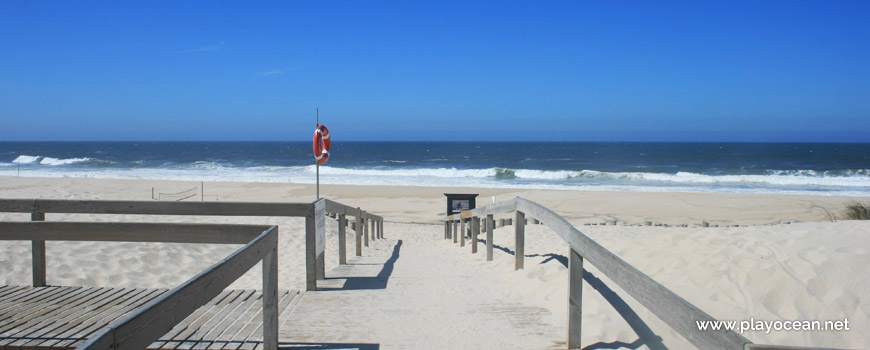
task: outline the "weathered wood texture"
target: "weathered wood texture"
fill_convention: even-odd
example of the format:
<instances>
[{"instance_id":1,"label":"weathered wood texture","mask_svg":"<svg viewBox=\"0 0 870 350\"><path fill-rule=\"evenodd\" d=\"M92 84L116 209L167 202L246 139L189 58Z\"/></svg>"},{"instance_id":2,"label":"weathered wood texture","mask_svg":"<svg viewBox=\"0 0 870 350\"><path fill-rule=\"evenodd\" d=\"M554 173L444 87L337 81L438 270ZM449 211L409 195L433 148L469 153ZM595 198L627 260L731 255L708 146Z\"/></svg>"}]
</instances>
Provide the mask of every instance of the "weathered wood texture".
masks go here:
<instances>
[{"instance_id":1,"label":"weathered wood texture","mask_svg":"<svg viewBox=\"0 0 870 350\"><path fill-rule=\"evenodd\" d=\"M569 247L569 278L568 311L567 342L568 349L578 349L582 348L581 338L582 312L582 293L583 275L584 271L583 266L583 258L573 249Z\"/></svg>"},{"instance_id":2,"label":"weathered wood texture","mask_svg":"<svg viewBox=\"0 0 870 350\"><path fill-rule=\"evenodd\" d=\"M86 200L5 199L0 201L0 212L31 212L54 213L85 213L118 214L171 215L240 216L273 216L277 217L292 216L300 217L306 215L310 203L241 202L174 202L150 201Z\"/></svg>"},{"instance_id":3,"label":"weathered wood texture","mask_svg":"<svg viewBox=\"0 0 870 350\"><path fill-rule=\"evenodd\" d=\"M494 227L494 223L493 214L486 214L486 232L487 236L486 241L486 261L493 261L493 240L494 232L493 234Z\"/></svg>"},{"instance_id":4,"label":"weathered wood texture","mask_svg":"<svg viewBox=\"0 0 870 350\"><path fill-rule=\"evenodd\" d=\"M316 238L316 225L313 206L312 206L310 215L306 216L305 220L305 237L306 285L306 291L316 291L317 269Z\"/></svg>"},{"instance_id":5,"label":"weathered wood texture","mask_svg":"<svg viewBox=\"0 0 870 350\"><path fill-rule=\"evenodd\" d=\"M363 220L361 216L357 216L355 223L355 229L354 227L355 233L356 242L355 251L355 255L359 257L362 255L362 242Z\"/></svg>"},{"instance_id":6,"label":"weathered wood texture","mask_svg":"<svg viewBox=\"0 0 870 350\"><path fill-rule=\"evenodd\" d=\"M0 319L0 350L39 349L74 349L84 344L87 339L116 320L122 319L143 305L166 294L166 289L99 288L87 287L57 287L53 286L36 288L0 286L0 314L6 315ZM263 317L262 295L254 290L226 290L207 302L146 348L151 349L215 349L266 348L261 333ZM283 290L277 294L279 312L283 316L297 304L301 298L300 292Z\"/></svg>"},{"instance_id":7,"label":"weathered wood texture","mask_svg":"<svg viewBox=\"0 0 870 350\"><path fill-rule=\"evenodd\" d=\"M347 263L347 255L346 248L347 244L346 230L347 230L346 225L347 220L346 218L346 214L338 214L338 224L339 256L339 264L343 265Z\"/></svg>"},{"instance_id":8,"label":"weathered wood texture","mask_svg":"<svg viewBox=\"0 0 870 350\"><path fill-rule=\"evenodd\" d=\"M54 222L34 221L32 222L0 222L0 240L30 240L101 241L161 242L174 243L246 244L271 227L264 225L210 224L168 223L97 222Z\"/></svg>"},{"instance_id":9,"label":"weathered wood texture","mask_svg":"<svg viewBox=\"0 0 870 350\"><path fill-rule=\"evenodd\" d=\"M478 236L480 233L480 217L473 217L471 220L471 230L472 250L472 254L477 253L478 247Z\"/></svg>"},{"instance_id":10,"label":"weathered wood texture","mask_svg":"<svg viewBox=\"0 0 870 350\"><path fill-rule=\"evenodd\" d=\"M34 287L40 287L46 285L45 239L34 239L32 242L32 283ZM45 221L45 213L39 212L31 212L31 221L38 222ZM0 228L0 232L4 232L6 231Z\"/></svg>"},{"instance_id":11,"label":"weathered wood texture","mask_svg":"<svg viewBox=\"0 0 870 350\"><path fill-rule=\"evenodd\" d=\"M172 330L179 321L189 316L200 307L218 295L228 286L267 256L275 252L278 240L278 227L273 226L255 239L226 258L179 286L151 301L146 305L108 326L89 339L79 348L83 350L108 349L122 350L127 349L143 349L163 335ZM262 277L267 280L274 277L275 281L264 281L264 285L277 286L277 273L270 273ZM267 330L276 334L267 334L265 338L277 339L277 327ZM268 264L272 264L271 257Z\"/></svg>"},{"instance_id":12,"label":"weathered wood texture","mask_svg":"<svg viewBox=\"0 0 870 350\"><path fill-rule=\"evenodd\" d=\"M460 233L459 231L460 237L460 247L464 247L466 242L466 222L467 220L463 218L464 219L460 219Z\"/></svg>"},{"instance_id":13,"label":"weathered wood texture","mask_svg":"<svg viewBox=\"0 0 870 350\"><path fill-rule=\"evenodd\" d=\"M524 231L525 225L523 224L525 221L525 213L518 210L515 213L516 217L515 234L515 270L524 269Z\"/></svg>"}]
</instances>

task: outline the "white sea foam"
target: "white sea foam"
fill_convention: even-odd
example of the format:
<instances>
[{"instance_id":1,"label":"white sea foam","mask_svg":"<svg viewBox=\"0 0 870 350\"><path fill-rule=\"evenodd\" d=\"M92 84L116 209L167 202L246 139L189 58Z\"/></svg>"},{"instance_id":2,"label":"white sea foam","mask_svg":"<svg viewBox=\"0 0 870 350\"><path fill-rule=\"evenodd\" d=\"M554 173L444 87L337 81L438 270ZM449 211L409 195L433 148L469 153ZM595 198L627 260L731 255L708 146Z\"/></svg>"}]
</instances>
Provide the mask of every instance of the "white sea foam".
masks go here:
<instances>
[{"instance_id":1,"label":"white sea foam","mask_svg":"<svg viewBox=\"0 0 870 350\"><path fill-rule=\"evenodd\" d=\"M479 169L435 168L346 168L330 166L320 166L321 183L330 184L453 187L457 186L497 188L559 189L610 191L753 193L819 194L859 196L870 196L870 170L857 170L828 173L796 170L790 171L771 170L765 175L707 175L688 172L668 173L634 172L604 172L591 170L575 171L549 171L543 170L487 168ZM185 167L169 166L160 167L108 168L87 169L66 167L42 166L41 157L36 161L30 159L27 167L22 166L22 176L150 179L298 183L314 183L315 166L286 166L232 167L213 162L196 162ZM6 167L0 169L0 176L17 176L17 169ZM64 161L68 164L86 160L84 157L48 162L55 165Z\"/></svg>"},{"instance_id":2,"label":"white sea foam","mask_svg":"<svg viewBox=\"0 0 870 350\"><path fill-rule=\"evenodd\" d=\"M76 158L60 159L51 157L41 156L20 155L10 163L15 164L35 164L55 166L58 165L65 165L89 161L92 159L88 158Z\"/></svg>"},{"instance_id":3,"label":"white sea foam","mask_svg":"<svg viewBox=\"0 0 870 350\"><path fill-rule=\"evenodd\" d=\"M59 165L65 165L83 162L89 161L91 158L78 158L60 159L49 157L45 157L40 160L39 164L44 165L50 165L54 166Z\"/></svg>"},{"instance_id":4,"label":"white sea foam","mask_svg":"<svg viewBox=\"0 0 870 350\"><path fill-rule=\"evenodd\" d=\"M21 155L16 158L16 159L12 161L12 163L19 164L31 164L38 163L38 161L43 157L37 156Z\"/></svg>"}]
</instances>

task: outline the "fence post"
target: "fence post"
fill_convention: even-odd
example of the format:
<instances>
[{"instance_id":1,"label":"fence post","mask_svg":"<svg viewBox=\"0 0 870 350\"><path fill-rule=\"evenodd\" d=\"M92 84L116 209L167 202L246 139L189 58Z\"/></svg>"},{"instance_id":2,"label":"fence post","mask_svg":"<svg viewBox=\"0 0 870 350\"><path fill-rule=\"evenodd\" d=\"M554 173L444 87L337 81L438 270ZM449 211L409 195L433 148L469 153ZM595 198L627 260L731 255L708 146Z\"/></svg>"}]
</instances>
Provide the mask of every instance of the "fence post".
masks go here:
<instances>
[{"instance_id":1,"label":"fence post","mask_svg":"<svg viewBox=\"0 0 870 350\"><path fill-rule=\"evenodd\" d=\"M464 247L465 245L466 221L468 220L461 218L460 219L460 247Z\"/></svg>"},{"instance_id":2,"label":"fence post","mask_svg":"<svg viewBox=\"0 0 870 350\"><path fill-rule=\"evenodd\" d=\"M458 236L459 231L458 226L459 224L457 220L453 220L452 222L452 226L453 244L458 243Z\"/></svg>"},{"instance_id":3,"label":"fence post","mask_svg":"<svg viewBox=\"0 0 870 350\"><path fill-rule=\"evenodd\" d=\"M355 255L358 257L362 255L362 215L361 211L358 211L356 216L355 223L355 230L356 244Z\"/></svg>"},{"instance_id":4,"label":"fence post","mask_svg":"<svg viewBox=\"0 0 870 350\"><path fill-rule=\"evenodd\" d=\"M486 246L487 254L486 261L493 261L493 242L494 218L494 214L488 214L486 217L486 231L487 239Z\"/></svg>"},{"instance_id":5,"label":"fence post","mask_svg":"<svg viewBox=\"0 0 870 350\"><path fill-rule=\"evenodd\" d=\"M346 251L346 214L338 214L338 225L339 257L339 264L342 265L347 264Z\"/></svg>"},{"instance_id":6,"label":"fence post","mask_svg":"<svg viewBox=\"0 0 870 350\"><path fill-rule=\"evenodd\" d=\"M32 240L32 271L33 287L42 287L46 285L45 240ZM45 213L34 210L31 215L31 221L45 221Z\"/></svg>"},{"instance_id":7,"label":"fence post","mask_svg":"<svg viewBox=\"0 0 870 350\"><path fill-rule=\"evenodd\" d=\"M525 215L522 211L516 211L515 236L515 270L524 269L524 237Z\"/></svg>"},{"instance_id":8,"label":"fence post","mask_svg":"<svg viewBox=\"0 0 870 350\"><path fill-rule=\"evenodd\" d=\"M383 239L384 239L384 222L385 221L381 220L379 222L379 228L380 238Z\"/></svg>"},{"instance_id":9,"label":"fence post","mask_svg":"<svg viewBox=\"0 0 870 350\"><path fill-rule=\"evenodd\" d=\"M473 217L472 220L471 225L472 225L471 229L472 241L472 254L477 253L478 247L478 236L480 233L480 218L478 217Z\"/></svg>"},{"instance_id":10,"label":"fence post","mask_svg":"<svg viewBox=\"0 0 870 350\"><path fill-rule=\"evenodd\" d=\"M368 219L363 219L362 229L364 234L364 243L365 247L369 247L369 236L368 223Z\"/></svg>"},{"instance_id":11,"label":"fence post","mask_svg":"<svg viewBox=\"0 0 870 350\"><path fill-rule=\"evenodd\" d=\"M371 233L373 241L378 239L378 235L376 225L377 227L376 221L378 220L374 219L371 219Z\"/></svg>"},{"instance_id":12,"label":"fence post","mask_svg":"<svg viewBox=\"0 0 870 350\"><path fill-rule=\"evenodd\" d=\"M449 238L450 226L449 221L445 220L444 223L444 239L448 239Z\"/></svg>"},{"instance_id":13,"label":"fence post","mask_svg":"<svg viewBox=\"0 0 870 350\"><path fill-rule=\"evenodd\" d=\"M583 258L573 249L569 248L570 251L569 256L569 308L568 312L569 316L568 325L567 344L569 349L577 349L581 348L581 331L582 309L582 301L583 265Z\"/></svg>"},{"instance_id":14,"label":"fence post","mask_svg":"<svg viewBox=\"0 0 870 350\"><path fill-rule=\"evenodd\" d=\"M277 245L271 251L265 255L262 262L263 288L263 331L264 349L269 350L278 350L278 283L278 254ZM278 234L277 227L274 234Z\"/></svg>"},{"instance_id":15,"label":"fence post","mask_svg":"<svg viewBox=\"0 0 870 350\"><path fill-rule=\"evenodd\" d=\"M309 207L309 209L305 219L306 221L305 227L306 233L305 247L306 265L306 291L316 291L316 277L317 273L316 258L316 234L315 211L313 202Z\"/></svg>"}]
</instances>

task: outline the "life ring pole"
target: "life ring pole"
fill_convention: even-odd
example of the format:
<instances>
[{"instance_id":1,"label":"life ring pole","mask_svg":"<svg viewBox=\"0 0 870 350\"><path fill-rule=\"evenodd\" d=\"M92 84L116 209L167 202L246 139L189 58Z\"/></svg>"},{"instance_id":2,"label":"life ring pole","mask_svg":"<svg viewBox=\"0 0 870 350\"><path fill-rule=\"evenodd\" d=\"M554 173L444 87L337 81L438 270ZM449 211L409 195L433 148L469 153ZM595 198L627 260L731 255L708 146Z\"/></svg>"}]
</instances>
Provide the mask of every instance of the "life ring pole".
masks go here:
<instances>
[{"instance_id":1,"label":"life ring pole","mask_svg":"<svg viewBox=\"0 0 870 350\"><path fill-rule=\"evenodd\" d=\"M315 161L316 169L316 200L320 200L319 191L319 163L316 159ZM319 107L316 107L316 127L320 126L319 121Z\"/></svg>"}]
</instances>

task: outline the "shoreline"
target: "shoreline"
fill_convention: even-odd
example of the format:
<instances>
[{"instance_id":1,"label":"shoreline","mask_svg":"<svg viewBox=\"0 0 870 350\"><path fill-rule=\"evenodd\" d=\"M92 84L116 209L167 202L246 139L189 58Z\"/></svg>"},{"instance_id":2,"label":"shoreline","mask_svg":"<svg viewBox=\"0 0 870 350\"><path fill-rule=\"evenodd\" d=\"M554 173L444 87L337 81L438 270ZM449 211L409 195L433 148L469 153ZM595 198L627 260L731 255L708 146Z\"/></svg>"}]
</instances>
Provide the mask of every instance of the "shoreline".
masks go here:
<instances>
[{"instance_id":1,"label":"shoreline","mask_svg":"<svg viewBox=\"0 0 870 350\"><path fill-rule=\"evenodd\" d=\"M541 190L498 188L364 185L322 185L320 190L322 196L353 206L365 207L393 222L438 224L445 214L446 208L444 193L477 193L477 208L489 204L493 195L497 202L518 196L535 201L580 224L650 225L673 226L701 226L706 221L710 226L761 225L795 222L816 222L836 220L849 202L870 202L870 197L781 194L736 194L689 192L650 192L563 190ZM137 179L20 177L9 177L0 179L0 198L33 198L33 193L39 193L40 198L80 199L152 200L152 188L155 194L165 193L168 200L182 199L184 194L192 197L184 200L286 202L305 202L314 200L314 184L218 181L193 181ZM408 210L406 202L413 203L413 210ZM204 189L202 199L199 187L202 182ZM176 197L167 195L184 192Z\"/></svg>"}]
</instances>

